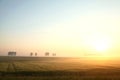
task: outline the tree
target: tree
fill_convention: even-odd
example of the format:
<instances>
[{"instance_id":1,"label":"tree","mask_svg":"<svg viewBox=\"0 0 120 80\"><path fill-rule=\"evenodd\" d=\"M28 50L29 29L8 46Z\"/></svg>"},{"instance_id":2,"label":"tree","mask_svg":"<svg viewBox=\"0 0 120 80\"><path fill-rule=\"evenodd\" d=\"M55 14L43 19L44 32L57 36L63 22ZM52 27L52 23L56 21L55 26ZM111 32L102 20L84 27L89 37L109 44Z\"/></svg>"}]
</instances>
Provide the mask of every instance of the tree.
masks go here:
<instances>
[{"instance_id":1,"label":"tree","mask_svg":"<svg viewBox=\"0 0 120 80\"><path fill-rule=\"evenodd\" d=\"M31 52L30 55L31 56L34 54Z\"/></svg>"},{"instance_id":2,"label":"tree","mask_svg":"<svg viewBox=\"0 0 120 80\"><path fill-rule=\"evenodd\" d=\"M45 56L49 56L49 52L47 52L46 51Z\"/></svg>"},{"instance_id":3,"label":"tree","mask_svg":"<svg viewBox=\"0 0 120 80\"><path fill-rule=\"evenodd\" d=\"M56 56L56 53L51 54L54 56Z\"/></svg>"},{"instance_id":4,"label":"tree","mask_svg":"<svg viewBox=\"0 0 120 80\"><path fill-rule=\"evenodd\" d=\"M37 53L35 53L35 56L37 56Z\"/></svg>"}]
</instances>

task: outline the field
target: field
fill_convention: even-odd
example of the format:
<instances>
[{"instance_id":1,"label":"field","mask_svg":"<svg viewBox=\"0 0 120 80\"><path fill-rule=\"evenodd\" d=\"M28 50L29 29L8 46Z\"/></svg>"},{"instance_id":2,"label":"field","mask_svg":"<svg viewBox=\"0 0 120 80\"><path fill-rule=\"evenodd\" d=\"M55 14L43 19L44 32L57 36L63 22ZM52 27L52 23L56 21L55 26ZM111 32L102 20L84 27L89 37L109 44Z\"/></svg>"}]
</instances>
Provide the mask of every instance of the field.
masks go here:
<instances>
[{"instance_id":1,"label":"field","mask_svg":"<svg viewBox=\"0 0 120 80\"><path fill-rule=\"evenodd\" d=\"M53 57L0 57L0 80L120 80L120 65L118 60L92 60L81 58L71 58Z\"/></svg>"}]
</instances>

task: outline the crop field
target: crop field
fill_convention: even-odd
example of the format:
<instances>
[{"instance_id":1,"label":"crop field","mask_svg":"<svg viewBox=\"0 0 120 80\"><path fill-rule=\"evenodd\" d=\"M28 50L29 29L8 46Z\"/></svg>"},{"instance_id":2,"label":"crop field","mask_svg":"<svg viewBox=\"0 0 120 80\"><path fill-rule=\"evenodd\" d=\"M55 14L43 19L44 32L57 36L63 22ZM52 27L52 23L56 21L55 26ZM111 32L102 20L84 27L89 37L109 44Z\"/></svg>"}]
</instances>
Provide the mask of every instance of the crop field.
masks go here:
<instances>
[{"instance_id":1,"label":"crop field","mask_svg":"<svg viewBox=\"0 0 120 80\"><path fill-rule=\"evenodd\" d=\"M105 60L107 61L97 60L89 60L81 58L69 58L51 57L0 57L0 80L120 80L120 66L119 61Z\"/></svg>"}]
</instances>

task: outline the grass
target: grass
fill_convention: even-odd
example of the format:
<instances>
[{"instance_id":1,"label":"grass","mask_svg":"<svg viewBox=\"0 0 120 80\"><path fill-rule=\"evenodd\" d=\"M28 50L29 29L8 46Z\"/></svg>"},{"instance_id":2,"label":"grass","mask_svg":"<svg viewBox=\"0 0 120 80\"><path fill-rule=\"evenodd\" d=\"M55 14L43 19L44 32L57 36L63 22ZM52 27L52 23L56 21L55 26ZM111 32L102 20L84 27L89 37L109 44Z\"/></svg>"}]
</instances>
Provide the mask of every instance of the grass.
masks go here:
<instances>
[{"instance_id":1,"label":"grass","mask_svg":"<svg viewBox=\"0 0 120 80\"><path fill-rule=\"evenodd\" d=\"M86 61L82 59L74 58L58 58L40 57L0 57L0 80L120 80L120 68L118 64L118 66L114 65L107 63L109 64L90 64Z\"/></svg>"},{"instance_id":2,"label":"grass","mask_svg":"<svg viewBox=\"0 0 120 80\"><path fill-rule=\"evenodd\" d=\"M8 63L9 62L0 62L0 72L3 71L1 72L6 72L7 71Z\"/></svg>"}]
</instances>

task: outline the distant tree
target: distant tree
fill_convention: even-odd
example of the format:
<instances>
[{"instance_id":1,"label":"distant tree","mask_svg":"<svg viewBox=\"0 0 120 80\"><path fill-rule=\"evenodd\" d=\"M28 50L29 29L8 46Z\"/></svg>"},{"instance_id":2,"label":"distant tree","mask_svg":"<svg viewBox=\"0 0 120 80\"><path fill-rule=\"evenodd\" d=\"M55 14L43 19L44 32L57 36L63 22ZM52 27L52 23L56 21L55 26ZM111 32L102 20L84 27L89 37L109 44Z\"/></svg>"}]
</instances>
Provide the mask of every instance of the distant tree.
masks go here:
<instances>
[{"instance_id":1,"label":"distant tree","mask_svg":"<svg viewBox=\"0 0 120 80\"><path fill-rule=\"evenodd\" d=\"M49 56L49 52L47 52L46 51L45 56Z\"/></svg>"},{"instance_id":2,"label":"distant tree","mask_svg":"<svg viewBox=\"0 0 120 80\"><path fill-rule=\"evenodd\" d=\"M56 56L56 53L53 53L52 56Z\"/></svg>"},{"instance_id":3,"label":"distant tree","mask_svg":"<svg viewBox=\"0 0 120 80\"><path fill-rule=\"evenodd\" d=\"M16 56L17 53L12 51L10 51L9 53L8 51L8 56Z\"/></svg>"},{"instance_id":4,"label":"distant tree","mask_svg":"<svg viewBox=\"0 0 120 80\"><path fill-rule=\"evenodd\" d=\"M35 56L37 56L37 53L35 53Z\"/></svg>"},{"instance_id":5,"label":"distant tree","mask_svg":"<svg viewBox=\"0 0 120 80\"><path fill-rule=\"evenodd\" d=\"M30 55L31 56L34 54L31 52Z\"/></svg>"}]
</instances>

